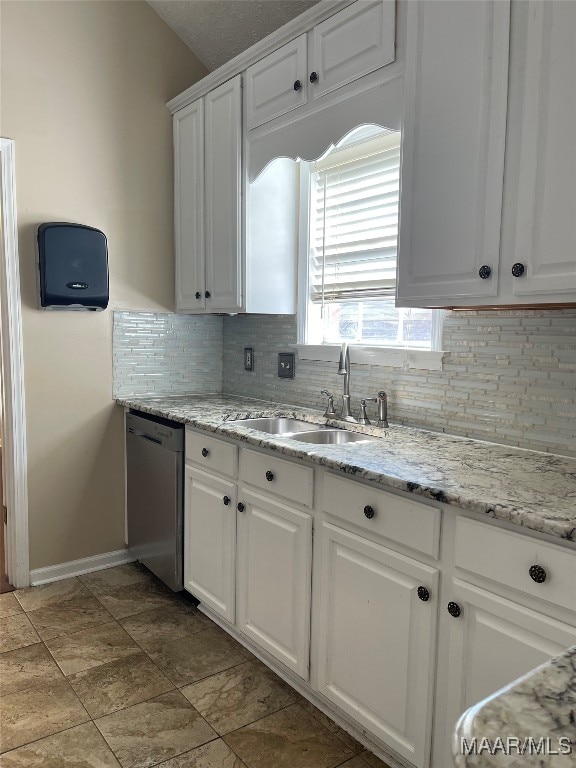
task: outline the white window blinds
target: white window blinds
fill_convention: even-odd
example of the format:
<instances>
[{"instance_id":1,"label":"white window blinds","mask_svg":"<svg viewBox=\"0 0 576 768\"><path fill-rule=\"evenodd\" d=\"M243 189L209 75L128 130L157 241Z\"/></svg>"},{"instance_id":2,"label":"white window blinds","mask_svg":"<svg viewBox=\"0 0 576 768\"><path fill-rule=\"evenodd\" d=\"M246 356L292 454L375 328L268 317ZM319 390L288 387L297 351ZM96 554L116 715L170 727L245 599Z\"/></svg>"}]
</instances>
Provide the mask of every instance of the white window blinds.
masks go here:
<instances>
[{"instance_id":1,"label":"white window blinds","mask_svg":"<svg viewBox=\"0 0 576 768\"><path fill-rule=\"evenodd\" d=\"M371 298L393 295L395 291L399 200L400 138L398 133L384 135L366 142L335 151L312 165L310 241L310 297L313 302L340 301L347 299Z\"/></svg>"}]
</instances>

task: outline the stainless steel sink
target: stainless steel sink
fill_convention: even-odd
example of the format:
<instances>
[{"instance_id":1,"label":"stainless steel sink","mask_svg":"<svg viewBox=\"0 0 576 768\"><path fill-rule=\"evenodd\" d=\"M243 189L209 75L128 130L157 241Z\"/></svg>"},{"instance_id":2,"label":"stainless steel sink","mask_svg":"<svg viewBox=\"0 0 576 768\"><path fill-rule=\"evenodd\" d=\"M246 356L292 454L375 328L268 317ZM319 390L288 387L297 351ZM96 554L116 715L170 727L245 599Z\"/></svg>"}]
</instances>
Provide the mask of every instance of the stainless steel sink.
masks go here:
<instances>
[{"instance_id":1,"label":"stainless steel sink","mask_svg":"<svg viewBox=\"0 0 576 768\"><path fill-rule=\"evenodd\" d=\"M228 423L233 423L244 426L271 434L280 435L302 432L309 432L313 430L322 430L322 426L291 418L285 417L263 417L261 418L254 418L230 420Z\"/></svg>"},{"instance_id":2,"label":"stainless steel sink","mask_svg":"<svg viewBox=\"0 0 576 768\"><path fill-rule=\"evenodd\" d=\"M321 430L311 431L302 434L294 435L292 439L302 442L324 445L338 445L350 443L363 443L370 442L371 438L363 434L346 431L338 429L323 429Z\"/></svg>"}]
</instances>

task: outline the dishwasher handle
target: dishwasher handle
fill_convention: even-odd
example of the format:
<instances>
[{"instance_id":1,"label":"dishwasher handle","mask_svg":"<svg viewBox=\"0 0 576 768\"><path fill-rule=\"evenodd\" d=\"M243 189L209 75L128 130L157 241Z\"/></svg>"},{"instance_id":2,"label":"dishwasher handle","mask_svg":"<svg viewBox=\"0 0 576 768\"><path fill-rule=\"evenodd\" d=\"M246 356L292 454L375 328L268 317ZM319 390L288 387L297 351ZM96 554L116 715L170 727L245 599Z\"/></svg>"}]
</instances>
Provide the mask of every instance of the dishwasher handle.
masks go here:
<instances>
[{"instance_id":1,"label":"dishwasher handle","mask_svg":"<svg viewBox=\"0 0 576 768\"><path fill-rule=\"evenodd\" d=\"M132 428L128 429L129 434L133 434L136 437L144 439L158 445L162 445L162 440L153 437L145 433Z\"/></svg>"}]
</instances>

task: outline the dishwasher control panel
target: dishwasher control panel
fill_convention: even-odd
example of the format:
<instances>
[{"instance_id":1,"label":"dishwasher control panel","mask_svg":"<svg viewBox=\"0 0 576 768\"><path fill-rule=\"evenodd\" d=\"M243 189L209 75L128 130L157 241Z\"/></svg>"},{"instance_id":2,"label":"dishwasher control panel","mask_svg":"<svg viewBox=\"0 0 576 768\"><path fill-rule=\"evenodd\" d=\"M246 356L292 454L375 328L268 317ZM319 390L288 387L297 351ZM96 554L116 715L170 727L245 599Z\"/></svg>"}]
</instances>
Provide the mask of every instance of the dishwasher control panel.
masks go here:
<instances>
[{"instance_id":1,"label":"dishwasher control panel","mask_svg":"<svg viewBox=\"0 0 576 768\"><path fill-rule=\"evenodd\" d=\"M132 412L126 413L126 432L141 437L173 451L182 451L184 446L184 425L171 423L161 417L157 417L147 414L140 415Z\"/></svg>"}]
</instances>

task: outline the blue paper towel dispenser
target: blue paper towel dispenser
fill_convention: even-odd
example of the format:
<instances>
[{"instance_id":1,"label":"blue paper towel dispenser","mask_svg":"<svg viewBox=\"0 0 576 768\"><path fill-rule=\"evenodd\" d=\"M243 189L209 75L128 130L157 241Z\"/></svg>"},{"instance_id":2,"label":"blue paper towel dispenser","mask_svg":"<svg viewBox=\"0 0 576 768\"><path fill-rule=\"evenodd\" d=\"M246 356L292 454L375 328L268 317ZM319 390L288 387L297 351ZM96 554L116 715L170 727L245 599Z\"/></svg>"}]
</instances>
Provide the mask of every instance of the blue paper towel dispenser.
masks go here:
<instances>
[{"instance_id":1,"label":"blue paper towel dispenser","mask_svg":"<svg viewBox=\"0 0 576 768\"><path fill-rule=\"evenodd\" d=\"M40 309L100 311L107 307L109 298L108 260L106 236L100 230L80 224L60 222L52 222L39 225L37 232Z\"/></svg>"}]
</instances>

